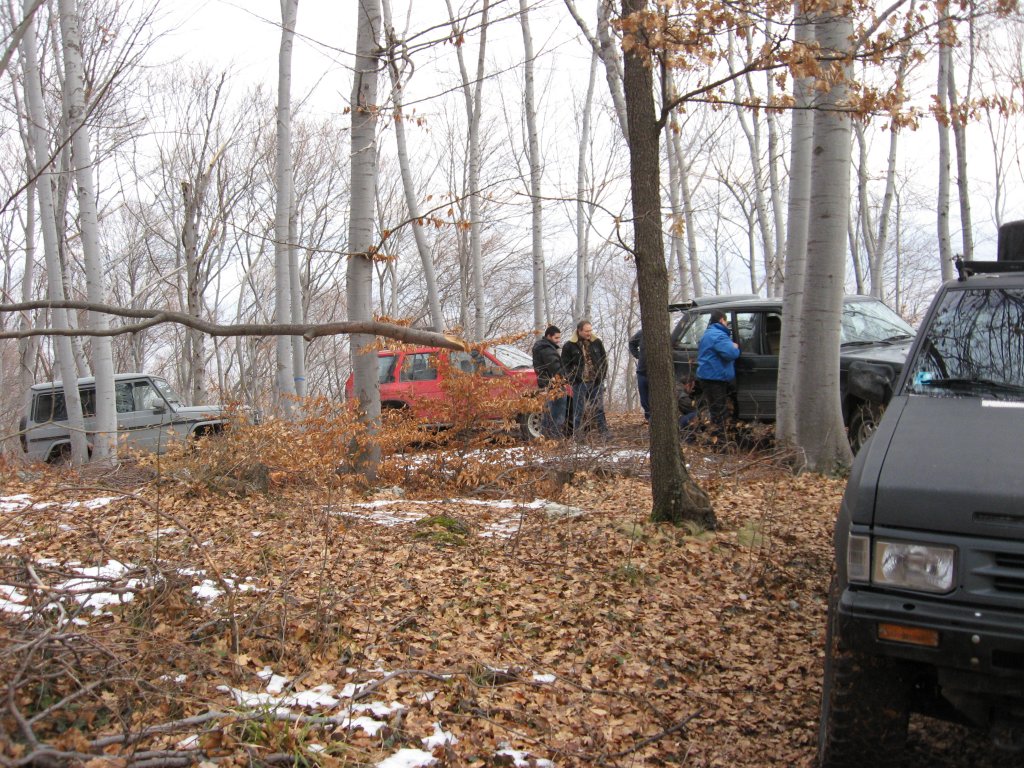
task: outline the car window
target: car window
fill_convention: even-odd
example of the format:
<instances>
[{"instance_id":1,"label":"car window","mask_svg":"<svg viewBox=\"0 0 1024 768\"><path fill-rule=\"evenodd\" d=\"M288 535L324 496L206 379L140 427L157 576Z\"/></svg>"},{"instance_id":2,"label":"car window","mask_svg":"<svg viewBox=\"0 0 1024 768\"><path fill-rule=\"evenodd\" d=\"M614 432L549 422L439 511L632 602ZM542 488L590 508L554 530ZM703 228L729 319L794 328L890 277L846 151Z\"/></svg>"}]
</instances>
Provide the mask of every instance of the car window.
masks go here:
<instances>
[{"instance_id":1,"label":"car window","mask_svg":"<svg viewBox=\"0 0 1024 768\"><path fill-rule=\"evenodd\" d=\"M757 335L758 327L758 320L761 313L751 312L743 312L734 314L731 325L734 340L738 342L742 351L756 354L761 352L761 346Z\"/></svg>"},{"instance_id":2,"label":"car window","mask_svg":"<svg viewBox=\"0 0 1024 768\"><path fill-rule=\"evenodd\" d=\"M472 358L475 370L478 374L488 377L499 377L504 375L503 369L492 359L480 351L475 350L470 353Z\"/></svg>"},{"instance_id":3,"label":"car window","mask_svg":"<svg viewBox=\"0 0 1024 768\"><path fill-rule=\"evenodd\" d=\"M135 410L134 398L131 382L121 382L116 384L115 389L115 395L116 409L117 413L129 413Z\"/></svg>"},{"instance_id":4,"label":"car window","mask_svg":"<svg viewBox=\"0 0 1024 768\"><path fill-rule=\"evenodd\" d=\"M436 357L435 353L418 353L405 356L402 366L399 379L401 382L420 381L429 381L436 380L438 376L437 372Z\"/></svg>"},{"instance_id":5,"label":"car window","mask_svg":"<svg viewBox=\"0 0 1024 768\"><path fill-rule=\"evenodd\" d=\"M706 313L684 315L680 322L682 328L677 327L678 337L674 339L674 348L679 349L697 349L704 332L707 328L710 315Z\"/></svg>"},{"instance_id":6,"label":"car window","mask_svg":"<svg viewBox=\"0 0 1024 768\"><path fill-rule=\"evenodd\" d=\"M768 355L778 355L780 350L781 340L782 318L780 314L773 312L763 314L764 328L764 335L763 339L764 347L764 353Z\"/></svg>"},{"instance_id":7,"label":"car window","mask_svg":"<svg viewBox=\"0 0 1024 768\"><path fill-rule=\"evenodd\" d=\"M389 383L393 380L395 363L399 357L396 355L380 355L377 360L378 372L378 380L379 384L384 384Z\"/></svg>"},{"instance_id":8,"label":"car window","mask_svg":"<svg viewBox=\"0 0 1024 768\"><path fill-rule=\"evenodd\" d=\"M1000 399L1024 400L1024 289L1007 289L999 290L967 289L948 291L935 311L910 368L907 389L912 393L938 397L961 396L982 396Z\"/></svg>"},{"instance_id":9,"label":"car window","mask_svg":"<svg viewBox=\"0 0 1024 768\"><path fill-rule=\"evenodd\" d=\"M147 411L159 406L165 406L165 402L154 386L147 381L142 382L135 382L133 385L133 392L135 407L135 411Z\"/></svg>"},{"instance_id":10,"label":"car window","mask_svg":"<svg viewBox=\"0 0 1024 768\"><path fill-rule=\"evenodd\" d=\"M55 390L39 394L36 399L33 415L33 421L40 423L51 421L62 421L68 418L63 390ZM96 413L96 394L94 388L79 389L83 417L94 417Z\"/></svg>"}]
</instances>

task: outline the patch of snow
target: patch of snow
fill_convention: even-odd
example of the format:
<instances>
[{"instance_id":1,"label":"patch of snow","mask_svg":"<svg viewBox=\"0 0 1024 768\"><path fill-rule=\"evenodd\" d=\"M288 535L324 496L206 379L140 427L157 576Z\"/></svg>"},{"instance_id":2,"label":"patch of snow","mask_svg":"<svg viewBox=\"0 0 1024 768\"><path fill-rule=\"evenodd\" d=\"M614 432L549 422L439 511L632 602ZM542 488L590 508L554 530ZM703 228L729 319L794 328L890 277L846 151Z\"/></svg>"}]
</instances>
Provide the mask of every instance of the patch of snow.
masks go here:
<instances>
[{"instance_id":1,"label":"patch of snow","mask_svg":"<svg viewBox=\"0 0 1024 768\"><path fill-rule=\"evenodd\" d=\"M529 752L524 750L514 750L506 743L502 743L498 745L501 747L495 754L499 756L510 757L517 768L525 768L531 765L530 761ZM539 768L554 768L554 763L549 760L541 758L533 758L533 764Z\"/></svg>"},{"instance_id":2,"label":"patch of snow","mask_svg":"<svg viewBox=\"0 0 1024 768\"><path fill-rule=\"evenodd\" d=\"M534 674L532 678L533 682L541 684L548 684L556 682L556 676L553 674Z\"/></svg>"},{"instance_id":3,"label":"patch of snow","mask_svg":"<svg viewBox=\"0 0 1024 768\"><path fill-rule=\"evenodd\" d=\"M259 678L263 680L268 681L265 687L266 693L277 694L282 692L285 685L289 682L289 678L275 674L269 666L265 666L262 670L256 673Z\"/></svg>"},{"instance_id":4,"label":"patch of snow","mask_svg":"<svg viewBox=\"0 0 1024 768\"><path fill-rule=\"evenodd\" d=\"M428 766L434 765L437 761L431 753L419 749L409 748L402 748L399 751L377 764L377 768L425 768Z\"/></svg>"},{"instance_id":5,"label":"patch of snow","mask_svg":"<svg viewBox=\"0 0 1024 768\"><path fill-rule=\"evenodd\" d=\"M198 748L200 745L200 740L198 735L193 734L184 738L175 744L175 748L182 750L189 750Z\"/></svg>"},{"instance_id":6,"label":"patch of snow","mask_svg":"<svg viewBox=\"0 0 1024 768\"><path fill-rule=\"evenodd\" d=\"M440 723L434 723L434 733L430 736L422 739L423 744L428 750L432 750L437 747L458 743L458 738L451 732L444 731Z\"/></svg>"},{"instance_id":7,"label":"patch of snow","mask_svg":"<svg viewBox=\"0 0 1024 768\"><path fill-rule=\"evenodd\" d=\"M211 601L223 594L223 591L218 583L208 579L206 579L200 584L192 587L191 591L197 598L209 601Z\"/></svg>"},{"instance_id":8,"label":"patch of snow","mask_svg":"<svg viewBox=\"0 0 1024 768\"><path fill-rule=\"evenodd\" d=\"M362 704L356 704L351 707L351 712L370 712L375 716L381 718L388 718L395 713L406 708L404 705L394 701L388 704L379 701Z\"/></svg>"},{"instance_id":9,"label":"patch of snow","mask_svg":"<svg viewBox=\"0 0 1024 768\"><path fill-rule=\"evenodd\" d=\"M30 494L19 494L5 497L0 497L0 512L15 512L20 511L30 506L32 500Z\"/></svg>"},{"instance_id":10,"label":"patch of snow","mask_svg":"<svg viewBox=\"0 0 1024 768\"><path fill-rule=\"evenodd\" d=\"M339 699L332 695L335 691L334 685L326 684L321 684L305 691L297 692L282 699L288 706L298 706L304 708L331 708L339 704Z\"/></svg>"},{"instance_id":11,"label":"patch of snow","mask_svg":"<svg viewBox=\"0 0 1024 768\"><path fill-rule=\"evenodd\" d=\"M306 749L308 752L316 754L325 752L327 748L321 744L315 743L310 743L306 745Z\"/></svg>"},{"instance_id":12,"label":"patch of snow","mask_svg":"<svg viewBox=\"0 0 1024 768\"><path fill-rule=\"evenodd\" d=\"M258 538L264 535L264 532L260 531L256 530L258 531L252 531L249 535L253 538Z\"/></svg>"},{"instance_id":13,"label":"patch of snow","mask_svg":"<svg viewBox=\"0 0 1024 768\"><path fill-rule=\"evenodd\" d=\"M438 691L429 691L420 694L416 699L417 703L426 704L432 702L436 698Z\"/></svg>"},{"instance_id":14,"label":"patch of snow","mask_svg":"<svg viewBox=\"0 0 1024 768\"><path fill-rule=\"evenodd\" d=\"M23 543L24 539L19 537L13 538L0 538L0 546L11 547L15 547Z\"/></svg>"},{"instance_id":15,"label":"patch of snow","mask_svg":"<svg viewBox=\"0 0 1024 768\"><path fill-rule=\"evenodd\" d=\"M27 614L32 612L32 606L23 604L29 597L22 593L12 586L4 585L0 585L0 611L17 614Z\"/></svg>"},{"instance_id":16,"label":"patch of snow","mask_svg":"<svg viewBox=\"0 0 1024 768\"><path fill-rule=\"evenodd\" d=\"M351 729L361 728L367 735L372 737L377 735L388 723L379 721L367 716L360 716L348 721L347 727Z\"/></svg>"},{"instance_id":17,"label":"patch of snow","mask_svg":"<svg viewBox=\"0 0 1024 768\"><path fill-rule=\"evenodd\" d=\"M105 507L122 497L100 497L85 501L73 501L63 505L68 509L74 509L80 506L93 510Z\"/></svg>"}]
</instances>

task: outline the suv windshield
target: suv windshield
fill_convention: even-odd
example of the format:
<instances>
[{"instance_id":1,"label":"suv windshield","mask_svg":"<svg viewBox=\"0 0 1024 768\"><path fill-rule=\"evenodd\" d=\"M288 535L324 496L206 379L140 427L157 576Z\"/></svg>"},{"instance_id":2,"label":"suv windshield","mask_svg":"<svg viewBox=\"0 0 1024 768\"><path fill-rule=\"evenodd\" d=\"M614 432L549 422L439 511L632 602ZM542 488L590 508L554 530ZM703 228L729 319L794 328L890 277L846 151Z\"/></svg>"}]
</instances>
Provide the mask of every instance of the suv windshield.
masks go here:
<instances>
[{"instance_id":1,"label":"suv windshield","mask_svg":"<svg viewBox=\"0 0 1024 768\"><path fill-rule=\"evenodd\" d=\"M181 399L165 379L153 377L152 381L153 383L169 404L180 405L181 403Z\"/></svg>"},{"instance_id":2,"label":"suv windshield","mask_svg":"<svg viewBox=\"0 0 1024 768\"><path fill-rule=\"evenodd\" d=\"M496 345L490 351L499 362L507 368L511 370L522 369L532 369L532 357L512 346L508 345Z\"/></svg>"},{"instance_id":3,"label":"suv windshield","mask_svg":"<svg viewBox=\"0 0 1024 768\"><path fill-rule=\"evenodd\" d=\"M880 301L848 301L844 303L841 321L841 344L858 344L908 340L914 336L914 329L891 309Z\"/></svg>"},{"instance_id":4,"label":"suv windshield","mask_svg":"<svg viewBox=\"0 0 1024 768\"><path fill-rule=\"evenodd\" d=\"M940 397L972 396L1011 400L1024 400L1024 289L979 289L949 290L937 308L916 357L911 363L907 387L909 393Z\"/></svg>"}]
</instances>

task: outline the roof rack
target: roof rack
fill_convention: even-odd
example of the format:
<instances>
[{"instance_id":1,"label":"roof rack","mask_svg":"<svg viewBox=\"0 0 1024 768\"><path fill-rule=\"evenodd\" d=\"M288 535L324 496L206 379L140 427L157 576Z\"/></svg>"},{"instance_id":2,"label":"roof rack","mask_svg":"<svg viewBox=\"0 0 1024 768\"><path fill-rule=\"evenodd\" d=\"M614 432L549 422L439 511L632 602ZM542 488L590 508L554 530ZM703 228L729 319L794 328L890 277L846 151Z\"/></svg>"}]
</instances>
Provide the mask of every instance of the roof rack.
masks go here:
<instances>
[{"instance_id":1,"label":"roof rack","mask_svg":"<svg viewBox=\"0 0 1024 768\"><path fill-rule=\"evenodd\" d=\"M724 294L722 295L703 296L695 298L685 302L671 303L668 306L668 311L672 312L685 311L696 307L700 307L736 301L749 301L763 298L757 294Z\"/></svg>"},{"instance_id":2,"label":"roof rack","mask_svg":"<svg viewBox=\"0 0 1024 768\"><path fill-rule=\"evenodd\" d=\"M981 261L965 260L958 256L955 260L955 264L958 274L958 280L963 281L972 275L979 274L1011 273L1024 272L1024 261Z\"/></svg>"}]
</instances>

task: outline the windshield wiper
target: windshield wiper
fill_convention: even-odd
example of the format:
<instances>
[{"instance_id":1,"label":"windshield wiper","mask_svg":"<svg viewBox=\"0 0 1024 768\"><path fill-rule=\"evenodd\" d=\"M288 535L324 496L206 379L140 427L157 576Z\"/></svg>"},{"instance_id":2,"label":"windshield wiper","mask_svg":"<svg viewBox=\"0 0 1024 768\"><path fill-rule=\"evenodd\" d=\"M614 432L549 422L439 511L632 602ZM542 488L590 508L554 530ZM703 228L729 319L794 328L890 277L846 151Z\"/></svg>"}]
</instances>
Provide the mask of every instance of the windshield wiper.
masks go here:
<instances>
[{"instance_id":1,"label":"windshield wiper","mask_svg":"<svg viewBox=\"0 0 1024 768\"><path fill-rule=\"evenodd\" d=\"M949 378L934 378L919 382L920 385L941 388L959 390L972 390L978 388L993 393L1024 394L1024 386L1019 385L1008 382L1004 382L978 377L965 377L957 378L951 377Z\"/></svg>"},{"instance_id":2,"label":"windshield wiper","mask_svg":"<svg viewBox=\"0 0 1024 768\"><path fill-rule=\"evenodd\" d=\"M910 334L905 333L901 333L886 338L884 341L889 343L903 341L908 340L914 337Z\"/></svg>"}]
</instances>

